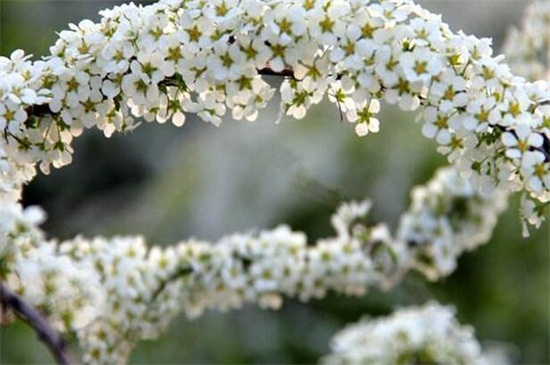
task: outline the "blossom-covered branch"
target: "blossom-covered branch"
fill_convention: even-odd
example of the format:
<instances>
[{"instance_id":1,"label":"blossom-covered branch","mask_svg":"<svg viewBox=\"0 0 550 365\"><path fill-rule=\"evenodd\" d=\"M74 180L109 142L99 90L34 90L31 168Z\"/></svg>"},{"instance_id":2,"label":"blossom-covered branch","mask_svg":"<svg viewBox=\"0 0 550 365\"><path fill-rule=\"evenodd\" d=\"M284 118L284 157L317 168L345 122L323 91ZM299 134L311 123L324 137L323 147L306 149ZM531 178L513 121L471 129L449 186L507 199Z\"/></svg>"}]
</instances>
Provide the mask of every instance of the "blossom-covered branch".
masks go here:
<instances>
[{"instance_id":1,"label":"blossom-covered branch","mask_svg":"<svg viewBox=\"0 0 550 365\"><path fill-rule=\"evenodd\" d=\"M11 311L15 312L17 316L29 324L35 331L41 341L45 344L59 364L68 365L75 364L64 340L51 326L47 319L43 317L40 313L29 305L21 298L11 292L0 280L0 303L2 307L0 313L5 313Z\"/></svg>"},{"instance_id":2,"label":"blossom-covered branch","mask_svg":"<svg viewBox=\"0 0 550 365\"><path fill-rule=\"evenodd\" d=\"M478 189L491 190L498 186L513 191L522 191L535 208L523 214L531 223L538 224L544 215L541 210L550 199L550 166L548 162L550 123L550 87L548 81L528 82L512 74L501 56L493 57L489 40L452 32L440 18L408 0L383 0L378 3L360 0L262 2L257 0L218 0L206 3L199 1L164 0L144 8L130 4L103 11L101 22L83 21L60 33L60 38L43 61L30 62L21 50L0 61L0 111L1 147L10 160L22 164L39 162L45 172L51 164L58 167L71 163L71 141L86 128L97 127L107 135L135 127L134 116L162 123L171 118L176 125L184 124L186 113L193 113L217 126L228 109L234 119L255 120L274 94L274 90L264 79L262 73L289 74L281 85L281 113L297 118L304 117L309 107L320 102L325 96L339 107L345 119L356 124L356 133L363 135L380 130L376 116L382 99L405 110L420 109L424 135L436 140L441 150ZM33 113L44 104L53 114ZM542 4L542 12L548 12L548 4Z\"/></svg>"},{"instance_id":3,"label":"blossom-covered branch","mask_svg":"<svg viewBox=\"0 0 550 365\"><path fill-rule=\"evenodd\" d=\"M58 309L48 314L60 329L75 331L84 352L84 362L89 364L123 363L137 340L158 336L177 314L182 312L192 319L208 309L227 310L241 307L245 303L256 303L263 307L279 308L284 297L294 297L304 301L325 296L328 291L349 295L364 295L369 287L392 288L410 269L417 269L433 281L449 274L456 268L456 259L464 252L486 242L496 222L497 215L505 208L507 194L499 191L490 196L480 195L451 168L440 170L431 182L414 190L410 209L403 216L395 238L384 224L368 226L365 219L370 209L370 203L344 204L331 219L337 235L308 245L305 235L282 226L273 230L225 237L214 244L195 240L186 241L167 248L147 247L142 237L123 237L86 239L81 236L66 242L44 241L34 223L25 229L29 235L5 233L8 238L2 251L11 256L7 275L15 290L20 291L35 306ZM26 212L13 208L13 227L17 227Z\"/></svg>"}]
</instances>

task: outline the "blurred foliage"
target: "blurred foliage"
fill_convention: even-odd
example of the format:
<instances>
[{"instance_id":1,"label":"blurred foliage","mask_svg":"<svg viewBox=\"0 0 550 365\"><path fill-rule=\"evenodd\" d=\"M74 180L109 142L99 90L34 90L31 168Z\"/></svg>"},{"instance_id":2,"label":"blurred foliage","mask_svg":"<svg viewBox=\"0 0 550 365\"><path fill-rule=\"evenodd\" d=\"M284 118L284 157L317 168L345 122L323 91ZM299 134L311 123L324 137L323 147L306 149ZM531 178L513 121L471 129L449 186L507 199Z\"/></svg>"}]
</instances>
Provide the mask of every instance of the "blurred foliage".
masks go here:
<instances>
[{"instance_id":1,"label":"blurred foliage","mask_svg":"<svg viewBox=\"0 0 550 365\"><path fill-rule=\"evenodd\" d=\"M80 232L88 236L143 233L154 244L169 244L192 236L214 240L225 234L254 228L270 228L282 222L307 233L311 240L332 234L329 224L330 215L341 200L372 198L374 204L372 220L388 222L393 229L408 204L410 187L427 181L444 159L435 152L435 144L422 138L413 116L387 107L381 116L382 132L360 139L354 135L352 126L339 121L338 111L333 107L324 105L314 109L304 121L285 120L277 126L271 122L277 116L271 107L260 121L253 123L227 121L218 129L190 118L182 130L169 126L144 125L128 135L119 135L107 140L97 132L89 132L75 143L75 163L46 177L41 175L25 190L25 204L40 204L47 210L49 218L44 227L50 235L66 239ZM131 357L134 364L185 363L312 363L328 351L330 338L339 328L366 315L374 316L390 313L394 307L421 303L433 297L445 304L456 304L460 322L473 324L481 341L492 340L513 344L518 364L548 364L550 335L549 224L545 225L526 240L521 237L516 197L500 220L490 244L461 258L456 272L440 283L429 283L419 275L409 275L398 287L387 293L373 291L358 299L333 296L306 304L289 300L280 312L263 311L252 307L226 314L209 313L193 322L180 317L159 340L142 342ZM0 0L0 53L5 56L17 47L39 56L45 53L56 37L55 32L66 28L66 24L86 18L98 20L97 11L116 4L110 1L30 1ZM525 1L435 1L421 1L428 8L441 13L453 28L482 36L494 36L498 45L508 25L518 23ZM50 356L29 328L20 323L0 328L0 364L51 363ZM469 9L475 2L476 12L472 15Z\"/></svg>"}]
</instances>

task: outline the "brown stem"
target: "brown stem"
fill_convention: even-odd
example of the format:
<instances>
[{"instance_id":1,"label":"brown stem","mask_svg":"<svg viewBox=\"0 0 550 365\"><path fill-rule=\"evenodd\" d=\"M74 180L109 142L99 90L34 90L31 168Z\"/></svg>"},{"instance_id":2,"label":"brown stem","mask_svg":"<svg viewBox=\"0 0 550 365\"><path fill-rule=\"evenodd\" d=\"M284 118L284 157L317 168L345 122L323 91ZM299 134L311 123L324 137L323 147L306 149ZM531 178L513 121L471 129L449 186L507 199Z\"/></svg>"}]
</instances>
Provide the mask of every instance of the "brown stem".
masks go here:
<instances>
[{"instance_id":1,"label":"brown stem","mask_svg":"<svg viewBox=\"0 0 550 365\"><path fill-rule=\"evenodd\" d=\"M64 365L75 364L65 341L63 337L59 335L41 313L27 303L20 297L11 291L0 282L0 302L3 307L7 309L12 309L16 315L34 329L39 339L44 343L58 363Z\"/></svg>"},{"instance_id":2,"label":"brown stem","mask_svg":"<svg viewBox=\"0 0 550 365\"><path fill-rule=\"evenodd\" d=\"M173 273L161 282L158 287L153 293L150 300L152 302L157 299L158 295L165 289L168 284L186 275L193 273L193 269L191 267L187 266L183 266L179 268Z\"/></svg>"},{"instance_id":3,"label":"brown stem","mask_svg":"<svg viewBox=\"0 0 550 365\"><path fill-rule=\"evenodd\" d=\"M269 67L265 67L263 68L258 70L258 74L265 76L276 76L292 78L294 79L294 73L292 69L288 68L286 68L279 72L277 72L273 70Z\"/></svg>"}]
</instances>

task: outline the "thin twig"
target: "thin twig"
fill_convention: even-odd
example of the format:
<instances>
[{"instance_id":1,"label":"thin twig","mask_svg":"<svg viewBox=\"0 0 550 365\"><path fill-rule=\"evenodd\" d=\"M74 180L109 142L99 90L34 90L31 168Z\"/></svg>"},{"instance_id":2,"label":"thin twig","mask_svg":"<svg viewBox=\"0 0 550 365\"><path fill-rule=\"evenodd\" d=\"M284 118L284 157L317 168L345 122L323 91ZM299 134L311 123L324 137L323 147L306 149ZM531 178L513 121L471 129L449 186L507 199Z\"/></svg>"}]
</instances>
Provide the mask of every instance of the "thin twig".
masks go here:
<instances>
[{"instance_id":1,"label":"thin twig","mask_svg":"<svg viewBox=\"0 0 550 365\"><path fill-rule=\"evenodd\" d=\"M35 330L39 339L44 343L58 363L64 365L75 364L72 356L63 337L58 334L52 327L50 323L34 308L27 303L20 297L7 288L0 281L0 302L4 308L8 308L13 310L15 314Z\"/></svg>"},{"instance_id":2,"label":"thin twig","mask_svg":"<svg viewBox=\"0 0 550 365\"><path fill-rule=\"evenodd\" d=\"M167 285L184 276L193 273L193 271L192 267L188 266L182 266L169 276L166 279L162 280L158 287L153 293L150 300L152 302L157 299L158 295L165 289Z\"/></svg>"},{"instance_id":3,"label":"thin twig","mask_svg":"<svg viewBox=\"0 0 550 365\"><path fill-rule=\"evenodd\" d=\"M273 76L286 77L290 78L295 79L294 73L292 69L290 68L285 68L281 71L277 72L273 70L269 67L265 67L263 68L258 70L258 74L264 76Z\"/></svg>"}]
</instances>

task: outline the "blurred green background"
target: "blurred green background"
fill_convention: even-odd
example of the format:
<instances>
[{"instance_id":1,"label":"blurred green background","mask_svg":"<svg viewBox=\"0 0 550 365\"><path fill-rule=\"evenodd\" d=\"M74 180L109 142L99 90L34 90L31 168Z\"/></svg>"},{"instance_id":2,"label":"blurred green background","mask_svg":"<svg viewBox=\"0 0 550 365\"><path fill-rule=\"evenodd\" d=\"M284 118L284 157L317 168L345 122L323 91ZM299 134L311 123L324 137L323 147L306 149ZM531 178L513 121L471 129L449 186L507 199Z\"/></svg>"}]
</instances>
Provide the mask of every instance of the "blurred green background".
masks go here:
<instances>
[{"instance_id":1,"label":"blurred green background","mask_svg":"<svg viewBox=\"0 0 550 365\"><path fill-rule=\"evenodd\" d=\"M279 126L273 123L276 117L274 105L255 123L227 121L219 129L190 117L184 127L144 125L131 133L107 139L93 130L75 142L75 163L47 176L39 176L25 190L25 204L39 204L45 208L49 217L44 227L50 236L68 238L78 233L88 235L144 234L151 243L165 245L191 237L214 240L227 233L272 227L284 222L314 239L332 234L329 223L330 216L341 200L372 198L374 220L388 222L394 229L401 214L408 206L410 188L428 180L436 169L446 162L435 151L435 143L423 138L412 114L404 114L387 105L381 116L382 132L360 139L354 135L352 125L340 122L338 112L333 106L324 104L313 109L304 121L285 119ZM132 364L240 363L312 363L328 351L330 338L339 328L366 315L389 314L395 307L422 303L431 298L456 306L460 322L474 325L478 338L486 344L492 341L508 343L516 364L550 364L549 249L550 233L548 223L525 240L521 236L516 197L502 216L490 244L460 258L457 272L437 284L429 284L421 276L411 275L389 293L373 291L360 300L334 296L307 304L289 300L279 312L264 311L251 307L227 314L211 312L197 320L178 319L158 341L141 342L130 359ZM47 53L56 38L55 32L67 28L67 23L87 18L98 21L98 11L117 3L110 1L28 1L0 0L0 54L7 55L16 48L22 48L38 57ZM434 0L421 2L429 9L442 14L452 29L493 38L497 50L510 26L518 24L527 1L449 1ZM0 328L0 364L52 363L52 359L30 329L20 323Z\"/></svg>"}]
</instances>

